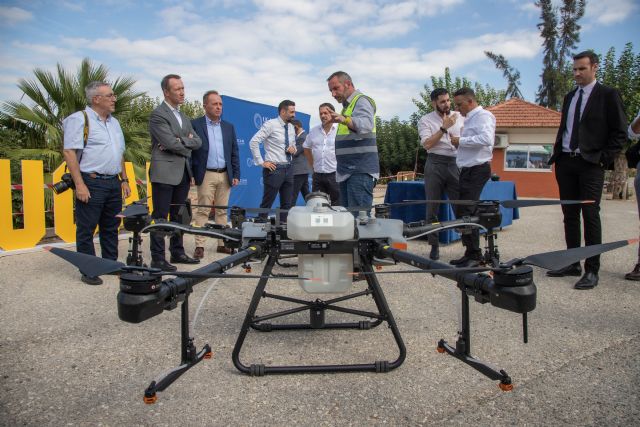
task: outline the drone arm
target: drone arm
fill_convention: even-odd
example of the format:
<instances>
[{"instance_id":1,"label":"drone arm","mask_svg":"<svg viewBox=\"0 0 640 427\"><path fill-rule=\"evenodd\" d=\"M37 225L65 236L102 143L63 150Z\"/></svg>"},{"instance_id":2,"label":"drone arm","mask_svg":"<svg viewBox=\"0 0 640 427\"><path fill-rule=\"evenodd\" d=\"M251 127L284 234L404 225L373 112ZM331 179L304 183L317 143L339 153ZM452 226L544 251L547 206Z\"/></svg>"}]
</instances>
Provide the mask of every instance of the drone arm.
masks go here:
<instances>
[{"instance_id":1,"label":"drone arm","mask_svg":"<svg viewBox=\"0 0 640 427\"><path fill-rule=\"evenodd\" d=\"M153 288L150 292L140 293L134 289L126 292L122 287L118 295L118 315L121 320L131 323L140 323L163 312L174 308L192 286L208 279L206 278L179 278L163 280L158 286ZM264 249L264 243L257 243L245 248L234 254L195 270L194 273L221 273L254 257L259 256Z\"/></svg>"},{"instance_id":2,"label":"drone arm","mask_svg":"<svg viewBox=\"0 0 640 427\"><path fill-rule=\"evenodd\" d=\"M438 230L441 230L454 227L460 225L467 225L470 223L478 224L480 217L464 217L459 219L438 223L422 225L413 226L409 224L405 224L403 234L406 237L412 237L431 232Z\"/></svg>"},{"instance_id":3,"label":"drone arm","mask_svg":"<svg viewBox=\"0 0 640 427\"><path fill-rule=\"evenodd\" d=\"M227 239L234 241L240 241L242 234L241 230L232 228L226 229L214 230L206 228L192 226L170 222L160 222L158 223L150 224L141 230L141 232L161 231L168 232L183 232L189 234L206 236L210 237Z\"/></svg>"},{"instance_id":4,"label":"drone arm","mask_svg":"<svg viewBox=\"0 0 640 427\"><path fill-rule=\"evenodd\" d=\"M506 310L518 313L526 313L535 309L536 303L536 287L532 279L532 269L528 266L521 266L513 269L495 270L493 279L487 275L467 272L458 272L451 265L435 261L388 246L379 241L376 256L389 258L422 269L450 269L450 271L439 272L436 274L457 282L462 290L468 295L474 297L477 302L484 303L489 302L494 306Z\"/></svg>"}]
</instances>

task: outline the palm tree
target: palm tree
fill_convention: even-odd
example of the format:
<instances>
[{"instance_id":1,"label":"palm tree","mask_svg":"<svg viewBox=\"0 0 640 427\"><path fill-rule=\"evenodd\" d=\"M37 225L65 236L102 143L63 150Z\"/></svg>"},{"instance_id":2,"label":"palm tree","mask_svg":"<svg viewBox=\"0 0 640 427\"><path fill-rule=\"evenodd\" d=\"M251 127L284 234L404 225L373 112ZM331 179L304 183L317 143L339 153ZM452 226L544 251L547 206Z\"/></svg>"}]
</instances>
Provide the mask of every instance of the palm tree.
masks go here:
<instances>
[{"instance_id":1,"label":"palm tree","mask_svg":"<svg viewBox=\"0 0 640 427\"><path fill-rule=\"evenodd\" d=\"M102 81L109 82L107 66L102 65L96 66L86 57L79 66L75 75L65 70L61 64L57 63L57 74L39 68L33 71L35 80L20 79L18 85L28 103L9 101L3 103L0 109L0 122L4 127L15 130L22 136L19 150L15 150L12 157L16 159L32 158L40 158L44 160L46 173L54 170L62 161L62 149L63 145L62 126L63 119L76 111L84 109L86 105L84 89L90 81ZM149 157L149 139L145 124L141 125L144 118L136 117L132 107L133 101L144 94L132 90L135 81L132 77L116 77L111 84L113 90L117 97L115 116L121 121L126 143L125 159L142 166Z\"/></svg>"}]
</instances>

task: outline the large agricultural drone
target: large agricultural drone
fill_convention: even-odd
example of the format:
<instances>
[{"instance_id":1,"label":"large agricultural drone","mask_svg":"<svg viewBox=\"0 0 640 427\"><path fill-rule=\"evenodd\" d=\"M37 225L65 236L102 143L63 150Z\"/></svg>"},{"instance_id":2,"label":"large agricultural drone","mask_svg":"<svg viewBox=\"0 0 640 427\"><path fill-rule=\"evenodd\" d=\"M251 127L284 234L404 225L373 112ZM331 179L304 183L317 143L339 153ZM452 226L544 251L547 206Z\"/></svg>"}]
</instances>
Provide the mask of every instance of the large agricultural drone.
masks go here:
<instances>
[{"instance_id":1,"label":"large agricultural drone","mask_svg":"<svg viewBox=\"0 0 640 427\"><path fill-rule=\"evenodd\" d=\"M477 215L439 224L405 224L401 221L387 218L390 205L375 205L375 218L362 212L357 218L347 209L330 205L328 196L323 193L312 193L307 196L306 206L296 206L289 210L286 225L278 221L258 222L246 218L247 208L231 208L231 228L209 224L201 228L188 225L188 221L151 223L146 206L140 203L127 207L122 213L127 229L135 232L126 264L56 248L49 250L74 265L85 275L118 274L120 279L120 291L117 298L119 319L131 323L143 322L181 304L181 364L150 384L144 395L145 402L152 403L157 399L156 393L165 389L189 369L212 354L208 343L198 351L189 331L188 301L194 286L209 278L257 278L258 283L252 297L232 353L232 360L237 369L252 376L283 373L370 372L387 372L401 366L406 356L406 347L378 280L376 269L383 265L403 263L416 268L395 273L428 273L445 277L455 282L461 293L461 314L457 340L453 346L442 339L437 342L437 351L451 355L493 380L499 381L500 389L511 390L513 386L509 374L471 356L469 299L523 315L523 339L527 343L527 314L536 308L536 291L531 265L554 270L583 259L633 243L627 240L528 256L502 263L494 241L495 229L501 224L500 203L509 207L582 202L576 201L496 201L462 202L478 204ZM397 347L397 357L393 360L358 361L350 364L269 365L243 362L239 356L250 329L258 331L317 329L348 329L367 330L387 323ZM222 239L227 247L235 249L236 253L189 272L167 272L144 266L139 250L139 232L152 232L198 234ZM407 238L464 224L476 224L486 230L487 244L484 267L457 268L407 252ZM305 292L314 296L321 294L342 294L333 298L306 300L270 293L265 290L269 279L296 280ZM280 258L298 256L298 275L277 275L272 271ZM263 297L293 304L292 308L267 314L255 314ZM362 296L372 296L375 307L371 310L354 309L339 304ZM233 267L243 265L247 274L255 262L265 263L261 275L235 274L226 273ZM309 322L298 323L270 322L301 312L309 312ZM361 320L328 322L326 312L341 312ZM354 272L366 282L366 289L353 291Z\"/></svg>"}]
</instances>

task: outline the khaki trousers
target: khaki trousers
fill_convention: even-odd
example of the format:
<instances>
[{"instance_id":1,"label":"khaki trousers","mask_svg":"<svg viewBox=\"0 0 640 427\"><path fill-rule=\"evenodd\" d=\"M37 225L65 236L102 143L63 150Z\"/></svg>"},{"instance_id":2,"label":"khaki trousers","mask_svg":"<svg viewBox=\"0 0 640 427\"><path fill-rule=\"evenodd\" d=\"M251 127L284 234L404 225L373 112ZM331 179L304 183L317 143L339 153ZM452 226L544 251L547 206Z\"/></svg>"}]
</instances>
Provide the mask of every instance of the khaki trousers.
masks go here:
<instances>
[{"instance_id":1,"label":"khaki trousers","mask_svg":"<svg viewBox=\"0 0 640 427\"><path fill-rule=\"evenodd\" d=\"M198 204L203 205L211 205L215 202L216 205L226 206L228 204L231 186L228 180L228 176L227 172L220 172L206 171L202 184L197 187ZM195 210L195 222L197 226L202 227L207 223L211 209L212 208L200 207ZM227 209L215 209L215 223L221 225L227 225ZM204 247L206 240L211 238L195 235L195 247ZM216 238L213 243L218 243Z\"/></svg>"}]
</instances>

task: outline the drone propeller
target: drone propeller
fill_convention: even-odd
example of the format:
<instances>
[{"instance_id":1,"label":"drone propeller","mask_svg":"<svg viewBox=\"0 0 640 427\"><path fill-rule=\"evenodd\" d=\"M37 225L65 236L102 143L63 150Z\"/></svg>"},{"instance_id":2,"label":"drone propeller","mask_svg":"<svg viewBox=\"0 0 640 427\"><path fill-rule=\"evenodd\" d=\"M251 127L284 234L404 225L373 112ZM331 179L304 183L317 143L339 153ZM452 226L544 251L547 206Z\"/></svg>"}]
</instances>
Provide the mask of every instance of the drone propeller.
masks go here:
<instances>
[{"instance_id":1,"label":"drone propeller","mask_svg":"<svg viewBox=\"0 0 640 427\"><path fill-rule=\"evenodd\" d=\"M608 251L632 244L637 243L639 239L624 240L602 244L593 245L563 250L549 252L531 255L522 259L511 261L505 264L525 264L537 266L549 270L559 269L577 262L583 259L598 255Z\"/></svg>"},{"instance_id":2,"label":"drone propeller","mask_svg":"<svg viewBox=\"0 0 640 427\"><path fill-rule=\"evenodd\" d=\"M247 278L258 279L267 278L271 279L298 280L305 280L316 281L321 280L316 278L309 278L290 275L275 275L267 276L240 274L216 273L205 273L178 271L163 271L159 269L134 266L128 266L123 263L86 254L53 247L44 248L67 261L79 269L82 274L90 277L94 277L109 274L117 274L132 271L140 271L147 272L155 276L172 276L188 278Z\"/></svg>"},{"instance_id":3,"label":"drone propeller","mask_svg":"<svg viewBox=\"0 0 640 427\"><path fill-rule=\"evenodd\" d=\"M500 204L507 209L536 206L559 205L582 204L596 203L592 200L526 200L520 199L518 200L480 200L476 201L468 200L411 200L389 204L390 208L424 204L433 204L437 203L457 205L472 206L480 204L484 202L495 202Z\"/></svg>"},{"instance_id":4,"label":"drone propeller","mask_svg":"<svg viewBox=\"0 0 640 427\"><path fill-rule=\"evenodd\" d=\"M78 268L82 274L91 277L95 277L107 274L112 274L121 272L126 265L122 262L101 258L91 255L62 249L53 247L46 247L45 249L67 261Z\"/></svg>"},{"instance_id":5,"label":"drone propeller","mask_svg":"<svg viewBox=\"0 0 640 427\"><path fill-rule=\"evenodd\" d=\"M200 207L216 209L222 209L239 208L249 213L265 213L276 212L274 213L288 212L288 209L274 208L266 208L244 207L235 206L215 205L191 204L191 207ZM184 204L171 204L174 206L184 206Z\"/></svg>"},{"instance_id":6,"label":"drone propeller","mask_svg":"<svg viewBox=\"0 0 640 427\"><path fill-rule=\"evenodd\" d=\"M139 216L144 215L149 213L148 208L146 202L148 198L146 197L136 201L125 207L123 211L115 216L121 218L126 218L134 216Z\"/></svg>"},{"instance_id":7,"label":"drone propeller","mask_svg":"<svg viewBox=\"0 0 640 427\"><path fill-rule=\"evenodd\" d=\"M421 273L438 274L456 272L467 272L476 273L495 270L497 269L488 266L484 267L480 266L476 267L463 267L457 268L452 266L451 268L422 269L398 270L387 271L367 272L350 272L346 274L353 276L364 275L395 274L399 273L402 274L419 274Z\"/></svg>"}]
</instances>

